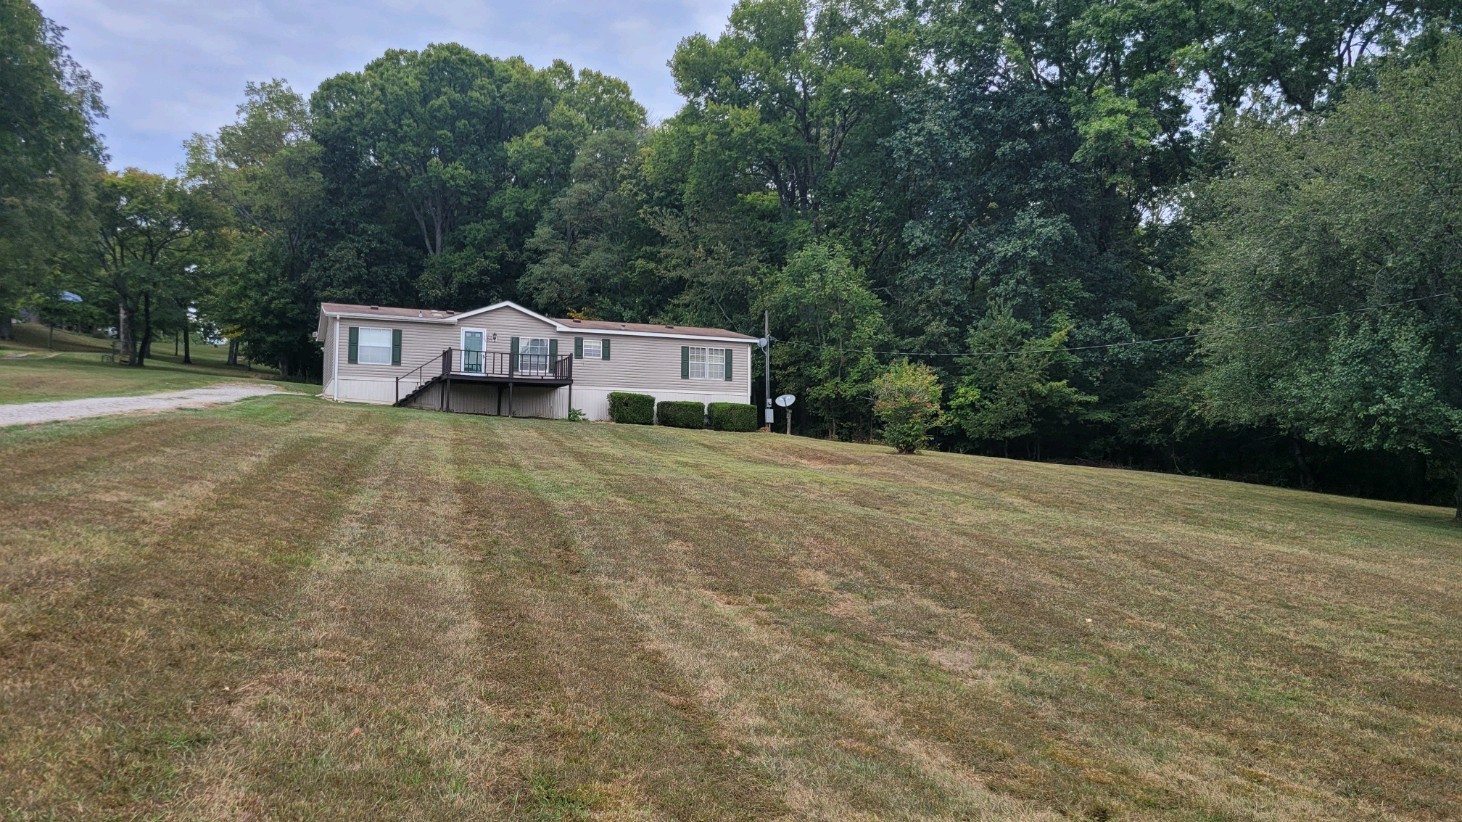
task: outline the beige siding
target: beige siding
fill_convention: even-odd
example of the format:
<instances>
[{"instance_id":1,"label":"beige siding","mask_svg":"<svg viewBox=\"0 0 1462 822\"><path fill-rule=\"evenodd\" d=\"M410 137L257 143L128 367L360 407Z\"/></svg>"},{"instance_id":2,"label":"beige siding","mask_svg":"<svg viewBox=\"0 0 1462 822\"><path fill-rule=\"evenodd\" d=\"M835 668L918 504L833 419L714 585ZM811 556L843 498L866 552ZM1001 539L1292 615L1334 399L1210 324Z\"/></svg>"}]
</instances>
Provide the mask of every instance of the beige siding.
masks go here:
<instances>
[{"instance_id":1,"label":"beige siding","mask_svg":"<svg viewBox=\"0 0 1462 822\"><path fill-rule=\"evenodd\" d=\"M560 343L560 353L573 353L573 337L610 340L611 360L581 359L573 362L573 377L576 385L625 391L650 392L656 390L688 392L723 393L730 391L745 391L749 378L750 343L727 343L619 335L566 334L562 335L569 343ZM733 379L681 379L681 348L686 345L705 347L728 348L733 350Z\"/></svg>"},{"instance_id":2,"label":"beige siding","mask_svg":"<svg viewBox=\"0 0 1462 822\"><path fill-rule=\"evenodd\" d=\"M338 318L325 350L325 370L330 375L338 355L339 399L373 402L394 402L396 377L402 376L402 396L416 387L418 377L425 380L440 373L438 362L445 348L460 348L463 328L484 331L486 350L491 353L510 353L512 337L556 339L559 355L573 355L575 338L610 340L611 359L578 359L573 361L574 406L589 411L591 418L605 418L608 410L598 411L609 391L630 391L656 395L658 399L688 399L745 402L750 400L750 359L753 349L751 342L716 342L640 336L619 333L559 332L553 326L507 306L447 323L427 323L385 318ZM348 363L349 327L399 329L402 333L401 366ZM733 379L681 379L681 347L687 345L733 349ZM527 416L565 416L569 403L567 390L528 389L515 391L515 412ZM483 397L471 401L496 405L491 387L483 387Z\"/></svg>"}]
</instances>

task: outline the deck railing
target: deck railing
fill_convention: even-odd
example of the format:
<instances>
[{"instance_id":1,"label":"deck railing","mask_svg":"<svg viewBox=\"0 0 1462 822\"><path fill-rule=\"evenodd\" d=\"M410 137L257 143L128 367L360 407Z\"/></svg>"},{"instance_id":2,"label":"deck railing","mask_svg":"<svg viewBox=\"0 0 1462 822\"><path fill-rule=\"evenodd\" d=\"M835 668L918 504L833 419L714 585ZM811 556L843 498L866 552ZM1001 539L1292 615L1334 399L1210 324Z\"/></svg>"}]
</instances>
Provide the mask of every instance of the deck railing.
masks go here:
<instances>
[{"instance_id":1,"label":"deck railing","mask_svg":"<svg viewBox=\"0 0 1462 822\"><path fill-rule=\"evenodd\" d=\"M395 401L399 404L403 397L403 381L406 396L439 378L447 378L454 374L505 378L527 382L538 380L558 382L572 380L573 355L493 352L453 348L445 350L438 356L395 378Z\"/></svg>"},{"instance_id":2,"label":"deck railing","mask_svg":"<svg viewBox=\"0 0 1462 822\"><path fill-rule=\"evenodd\" d=\"M458 374L530 379L559 380L571 380L573 355L558 355L531 353L486 352L478 350L450 349L448 353L452 358L452 372Z\"/></svg>"}]
</instances>

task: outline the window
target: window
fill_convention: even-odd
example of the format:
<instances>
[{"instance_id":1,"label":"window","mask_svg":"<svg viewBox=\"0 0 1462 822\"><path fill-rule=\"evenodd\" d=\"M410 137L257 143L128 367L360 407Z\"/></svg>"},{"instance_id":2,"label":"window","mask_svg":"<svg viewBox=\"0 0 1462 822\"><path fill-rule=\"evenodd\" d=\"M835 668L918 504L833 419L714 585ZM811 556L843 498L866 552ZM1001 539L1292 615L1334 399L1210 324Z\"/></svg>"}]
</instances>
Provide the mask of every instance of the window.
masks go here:
<instances>
[{"instance_id":1,"label":"window","mask_svg":"<svg viewBox=\"0 0 1462 822\"><path fill-rule=\"evenodd\" d=\"M724 379L725 367L725 349L715 348L696 347L692 346L689 350L689 378L694 379Z\"/></svg>"},{"instance_id":2,"label":"window","mask_svg":"<svg viewBox=\"0 0 1462 822\"><path fill-rule=\"evenodd\" d=\"M586 359L602 359L602 354L601 340L596 339L584 339L582 345L582 357Z\"/></svg>"},{"instance_id":3,"label":"window","mask_svg":"<svg viewBox=\"0 0 1462 822\"><path fill-rule=\"evenodd\" d=\"M549 360L550 348L549 341L545 338L525 338L521 342L519 372L542 373L549 370Z\"/></svg>"},{"instance_id":4,"label":"window","mask_svg":"<svg viewBox=\"0 0 1462 822\"><path fill-rule=\"evenodd\" d=\"M361 327L358 332L358 364L392 365L393 360L393 353L392 349L393 337L391 329Z\"/></svg>"}]
</instances>

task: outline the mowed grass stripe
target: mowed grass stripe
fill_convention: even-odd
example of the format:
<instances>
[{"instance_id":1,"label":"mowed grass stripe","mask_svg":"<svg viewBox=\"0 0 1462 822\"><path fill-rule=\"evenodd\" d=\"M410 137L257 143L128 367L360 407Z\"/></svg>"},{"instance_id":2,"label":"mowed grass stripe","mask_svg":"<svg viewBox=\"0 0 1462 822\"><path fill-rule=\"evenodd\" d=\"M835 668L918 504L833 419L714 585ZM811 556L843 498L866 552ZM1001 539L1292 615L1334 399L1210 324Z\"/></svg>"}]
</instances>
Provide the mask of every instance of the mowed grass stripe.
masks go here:
<instances>
[{"instance_id":1,"label":"mowed grass stripe","mask_svg":"<svg viewBox=\"0 0 1462 822\"><path fill-rule=\"evenodd\" d=\"M474 535L482 571L476 578L475 594L493 703L510 713L509 733L518 781L506 799L513 814L565 815L600 814L613 818L762 819L785 815L774 784L736 749L679 674L605 588L606 582L586 564L585 549L578 536L581 524L555 502L564 487L561 476L543 484L537 461L550 459L529 427L482 420L456 429L453 450L466 532Z\"/></svg>"},{"instance_id":2,"label":"mowed grass stripe","mask_svg":"<svg viewBox=\"0 0 1462 822\"><path fill-rule=\"evenodd\" d=\"M494 663L480 654L480 627L473 614L464 535L452 469L451 428L468 420L400 412L378 412L356 434L378 442L370 458L352 466L359 482L329 532L321 536L287 608L292 617L271 638L271 650L249 679L234 690L240 698L228 716L233 728L227 743L215 746L184 775L189 787L179 807L188 817L309 817L324 809L341 818L456 818L503 810L493 786L502 771L501 743L483 672Z\"/></svg>"},{"instance_id":3,"label":"mowed grass stripe","mask_svg":"<svg viewBox=\"0 0 1462 822\"><path fill-rule=\"evenodd\" d=\"M0 700L0 803L17 814L47 816L79 809L133 816L156 814L179 793L178 771L203 748L218 741L235 688L265 651L279 620L278 603L297 580L301 554L337 514L336 507L357 481L353 465L381 446L369 437L351 437L360 414L333 414L279 430L259 420L279 420L281 405L302 400L278 399L202 414L154 419L112 429L110 437L141 437L155 443L165 458L129 461L116 466L119 489L89 526L97 544L76 580L33 576L11 595L45 604L20 610L22 620L7 623L0 651L4 700ZM206 449L186 445L180 430L217 416L229 422ZM27 500L11 498L3 502L6 522L48 522L29 515ZM161 509L148 506L154 491L181 479L196 493L173 495ZM192 464L169 458L170 442L182 445ZM82 470L74 493L79 499L91 478ZM7 562L46 562L48 557L7 557ZM78 547L56 542L50 551L62 555ZM64 590L50 597L44 591L55 582Z\"/></svg>"}]
</instances>

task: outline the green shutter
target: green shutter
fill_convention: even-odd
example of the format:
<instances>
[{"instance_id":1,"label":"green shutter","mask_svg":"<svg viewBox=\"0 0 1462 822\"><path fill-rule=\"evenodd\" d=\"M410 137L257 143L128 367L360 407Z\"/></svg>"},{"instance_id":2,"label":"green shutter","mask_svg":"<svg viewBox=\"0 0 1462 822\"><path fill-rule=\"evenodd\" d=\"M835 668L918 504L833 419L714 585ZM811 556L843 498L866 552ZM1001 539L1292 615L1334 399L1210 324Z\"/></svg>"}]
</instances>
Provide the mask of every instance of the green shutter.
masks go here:
<instances>
[{"instance_id":1,"label":"green shutter","mask_svg":"<svg viewBox=\"0 0 1462 822\"><path fill-rule=\"evenodd\" d=\"M358 364L358 336L359 328L353 326L348 328L348 364Z\"/></svg>"},{"instance_id":2,"label":"green shutter","mask_svg":"<svg viewBox=\"0 0 1462 822\"><path fill-rule=\"evenodd\" d=\"M392 365L397 366L401 365L402 341L402 331L398 329L392 330Z\"/></svg>"},{"instance_id":3,"label":"green shutter","mask_svg":"<svg viewBox=\"0 0 1462 822\"><path fill-rule=\"evenodd\" d=\"M551 368L558 355L558 340L555 338L550 338L549 343L549 365Z\"/></svg>"},{"instance_id":4,"label":"green shutter","mask_svg":"<svg viewBox=\"0 0 1462 822\"><path fill-rule=\"evenodd\" d=\"M727 347L724 351L724 380L729 381L733 379L733 350Z\"/></svg>"},{"instance_id":5,"label":"green shutter","mask_svg":"<svg viewBox=\"0 0 1462 822\"><path fill-rule=\"evenodd\" d=\"M610 339L603 339L601 342L601 356L602 360L611 360L610 343Z\"/></svg>"},{"instance_id":6,"label":"green shutter","mask_svg":"<svg viewBox=\"0 0 1462 822\"><path fill-rule=\"evenodd\" d=\"M690 363L689 346L682 346L681 351L681 379L689 379Z\"/></svg>"},{"instance_id":7,"label":"green shutter","mask_svg":"<svg viewBox=\"0 0 1462 822\"><path fill-rule=\"evenodd\" d=\"M515 336L511 338L510 347L510 373L515 373L518 369L519 341L519 337Z\"/></svg>"},{"instance_id":8,"label":"green shutter","mask_svg":"<svg viewBox=\"0 0 1462 822\"><path fill-rule=\"evenodd\" d=\"M579 337L575 337L574 359L583 359L583 338Z\"/></svg>"}]
</instances>

